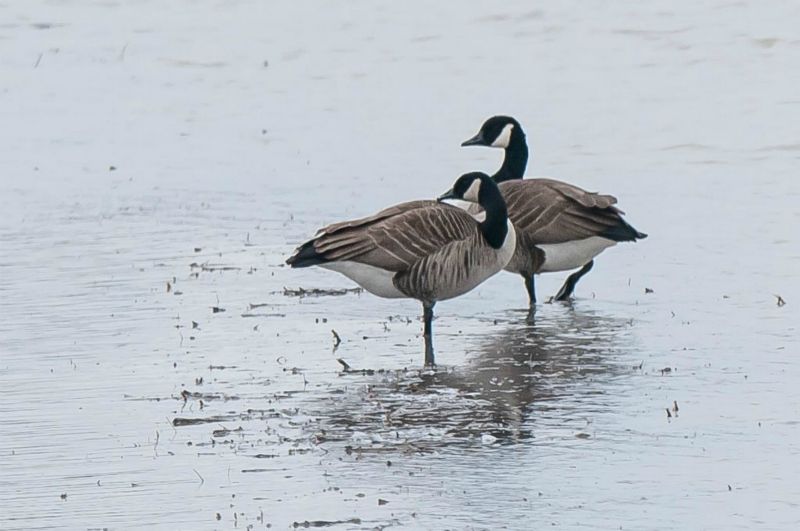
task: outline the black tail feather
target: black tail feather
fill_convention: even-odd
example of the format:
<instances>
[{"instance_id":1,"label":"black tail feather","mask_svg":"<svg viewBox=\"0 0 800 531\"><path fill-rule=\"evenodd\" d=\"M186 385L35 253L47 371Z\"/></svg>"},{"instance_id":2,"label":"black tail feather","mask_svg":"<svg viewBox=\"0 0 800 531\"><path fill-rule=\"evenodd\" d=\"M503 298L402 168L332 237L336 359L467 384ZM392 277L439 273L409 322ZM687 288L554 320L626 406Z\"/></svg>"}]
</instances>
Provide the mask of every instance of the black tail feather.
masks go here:
<instances>
[{"instance_id":1,"label":"black tail feather","mask_svg":"<svg viewBox=\"0 0 800 531\"><path fill-rule=\"evenodd\" d=\"M311 240L298 247L293 255L287 259L286 264L294 268L309 267L329 261L316 251L314 247L314 240Z\"/></svg>"},{"instance_id":2,"label":"black tail feather","mask_svg":"<svg viewBox=\"0 0 800 531\"><path fill-rule=\"evenodd\" d=\"M649 235L638 231L624 220L620 218L618 224L605 230L600 235L604 237L618 242L635 241L638 239L644 239Z\"/></svg>"}]
</instances>

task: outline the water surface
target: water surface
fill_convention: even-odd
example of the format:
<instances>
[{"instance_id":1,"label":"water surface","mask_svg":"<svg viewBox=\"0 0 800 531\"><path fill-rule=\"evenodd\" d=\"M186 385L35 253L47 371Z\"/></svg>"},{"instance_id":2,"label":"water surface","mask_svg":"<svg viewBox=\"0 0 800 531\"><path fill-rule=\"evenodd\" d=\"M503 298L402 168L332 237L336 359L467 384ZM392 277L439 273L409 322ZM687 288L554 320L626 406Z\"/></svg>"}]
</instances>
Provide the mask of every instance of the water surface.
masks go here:
<instances>
[{"instance_id":1,"label":"water surface","mask_svg":"<svg viewBox=\"0 0 800 531\"><path fill-rule=\"evenodd\" d=\"M4 529L253 529L328 526L335 528L796 529L800 520L800 368L796 361L800 267L799 100L794 72L800 71L797 4L705 1L678 8L672 2L612 6L584 2L437 5L359 2L342 9L336 4L237 2L111 2L15 2L1 7L0 145L0 290L5 305L0 325L0 526ZM331 272L283 268L287 254L321 225L412 198L436 196L467 170L494 171L501 157L496 151L458 148L488 115L503 112L521 119L533 151L528 174L553 176L617 196L632 223L651 238L606 251L578 288L573 304L540 304L533 321L526 316L522 281L500 274L461 299L436 305L437 373L423 372L419 305L356 294L299 297L284 289L350 289L348 280ZM563 277L551 274L537 281L541 301L556 291ZM332 329L344 340L334 351Z\"/></svg>"}]
</instances>

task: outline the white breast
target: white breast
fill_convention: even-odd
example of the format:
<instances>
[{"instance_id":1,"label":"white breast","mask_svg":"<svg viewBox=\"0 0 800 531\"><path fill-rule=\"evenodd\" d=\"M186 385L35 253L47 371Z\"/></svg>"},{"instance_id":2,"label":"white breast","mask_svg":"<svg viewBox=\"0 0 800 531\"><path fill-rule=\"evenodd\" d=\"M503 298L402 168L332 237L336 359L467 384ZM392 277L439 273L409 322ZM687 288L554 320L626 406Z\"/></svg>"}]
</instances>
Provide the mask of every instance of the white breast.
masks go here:
<instances>
[{"instance_id":1,"label":"white breast","mask_svg":"<svg viewBox=\"0 0 800 531\"><path fill-rule=\"evenodd\" d=\"M540 272L554 272L572 270L583 266L603 251L603 250L616 244L613 240L597 236L594 236L589 238L557 244L536 245L543 250L545 255L545 260Z\"/></svg>"},{"instance_id":2,"label":"white breast","mask_svg":"<svg viewBox=\"0 0 800 531\"><path fill-rule=\"evenodd\" d=\"M340 273L348 277L369 292L377 296L388 298L405 298L408 297L398 290L393 283L393 278L396 272L389 271L372 266L352 261L337 261L320 264L320 267L332 270Z\"/></svg>"}]
</instances>

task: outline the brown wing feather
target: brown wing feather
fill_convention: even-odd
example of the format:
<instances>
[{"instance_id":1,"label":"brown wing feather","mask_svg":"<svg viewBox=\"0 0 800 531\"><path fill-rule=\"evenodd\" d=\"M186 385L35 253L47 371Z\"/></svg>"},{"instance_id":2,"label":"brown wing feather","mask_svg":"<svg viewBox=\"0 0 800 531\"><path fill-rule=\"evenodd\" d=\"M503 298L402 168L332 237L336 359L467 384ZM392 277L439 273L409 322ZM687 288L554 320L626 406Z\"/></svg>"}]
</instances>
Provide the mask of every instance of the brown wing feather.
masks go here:
<instances>
[{"instance_id":1,"label":"brown wing feather","mask_svg":"<svg viewBox=\"0 0 800 531\"><path fill-rule=\"evenodd\" d=\"M402 271L451 242L465 239L477 233L477 223L469 214L458 208L433 201L414 201L393 206L369 217L337 223L321 229L313 240L314 250L328 260L351 260L393 271Z\"/></svg>"},{"instance_id":2,"label":"brown wing feather","mask_svg":"<svg viewBox=\"0 0 800 531\"><path fill-rule=\"evenodd\" d=\"M371 224L396 215L416 208L428 206L436 202L429 200L415 200L394 205L386 208L370 216L336 223L327 226L321 229L317 233L317 237L350 228L351 229Z\"/></svg>"},{"instance_id":3,"label":"brown wing feather","mask_svg":"<svg viewBox=\"0 0 800 531\"><path fill-rule=\"evenodd\" d=\"M532 179L525 182L533 182L559 192L563 195L588 208L599 208L603 209L611 207L617 203L616 197L606 194L601 194L594 192L589 192L579 187L558 180L542 178Z\"/></svg>"},{"instance_id":4,"label":"brown wing feather","mask_svg":"<svg viewBox=\"0 0 800 531\"><path fill-rule=\"evenodd\" d=\"M527 241L538 244L561 243L596 236L621 222L621 211L613 206L616 202L616 198L612 196L588 192L575 186L549 179L528 179L502 182L500 188L509 208L509 215L519 234Z\"/></svg>"}]
</instances>

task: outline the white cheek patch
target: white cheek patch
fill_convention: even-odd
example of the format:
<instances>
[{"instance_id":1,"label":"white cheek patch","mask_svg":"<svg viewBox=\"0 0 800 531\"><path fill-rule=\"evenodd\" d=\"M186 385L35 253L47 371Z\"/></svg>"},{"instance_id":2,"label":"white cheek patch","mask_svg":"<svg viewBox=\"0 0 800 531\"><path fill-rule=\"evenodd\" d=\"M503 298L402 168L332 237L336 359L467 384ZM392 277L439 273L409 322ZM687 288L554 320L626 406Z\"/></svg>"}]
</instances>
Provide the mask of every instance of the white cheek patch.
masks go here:
<instances>
[{"instance_id":1,"label":"white cheek patch","mask_svg":"<svg viewBox=\"0 0 800 531\"><path fill-rule=\"evenodd\" d=\"M509 123L505 126L501 132L495 140L491 145L493 147L503 148L507 148L509 144L511 135L514 125Z\"/></svg>"},{"instance_id":2,"label":"white cheek patch","mask_svg":"<svg viewBox=\"0 0 800 531\"><path fill-rule=\"evenodd\" d=\"M475 179L470 186L463 195L463 199L470 202L477 203L479 202L479 197L481 182L479 179Z\"/></svg>"}]
</instances>

